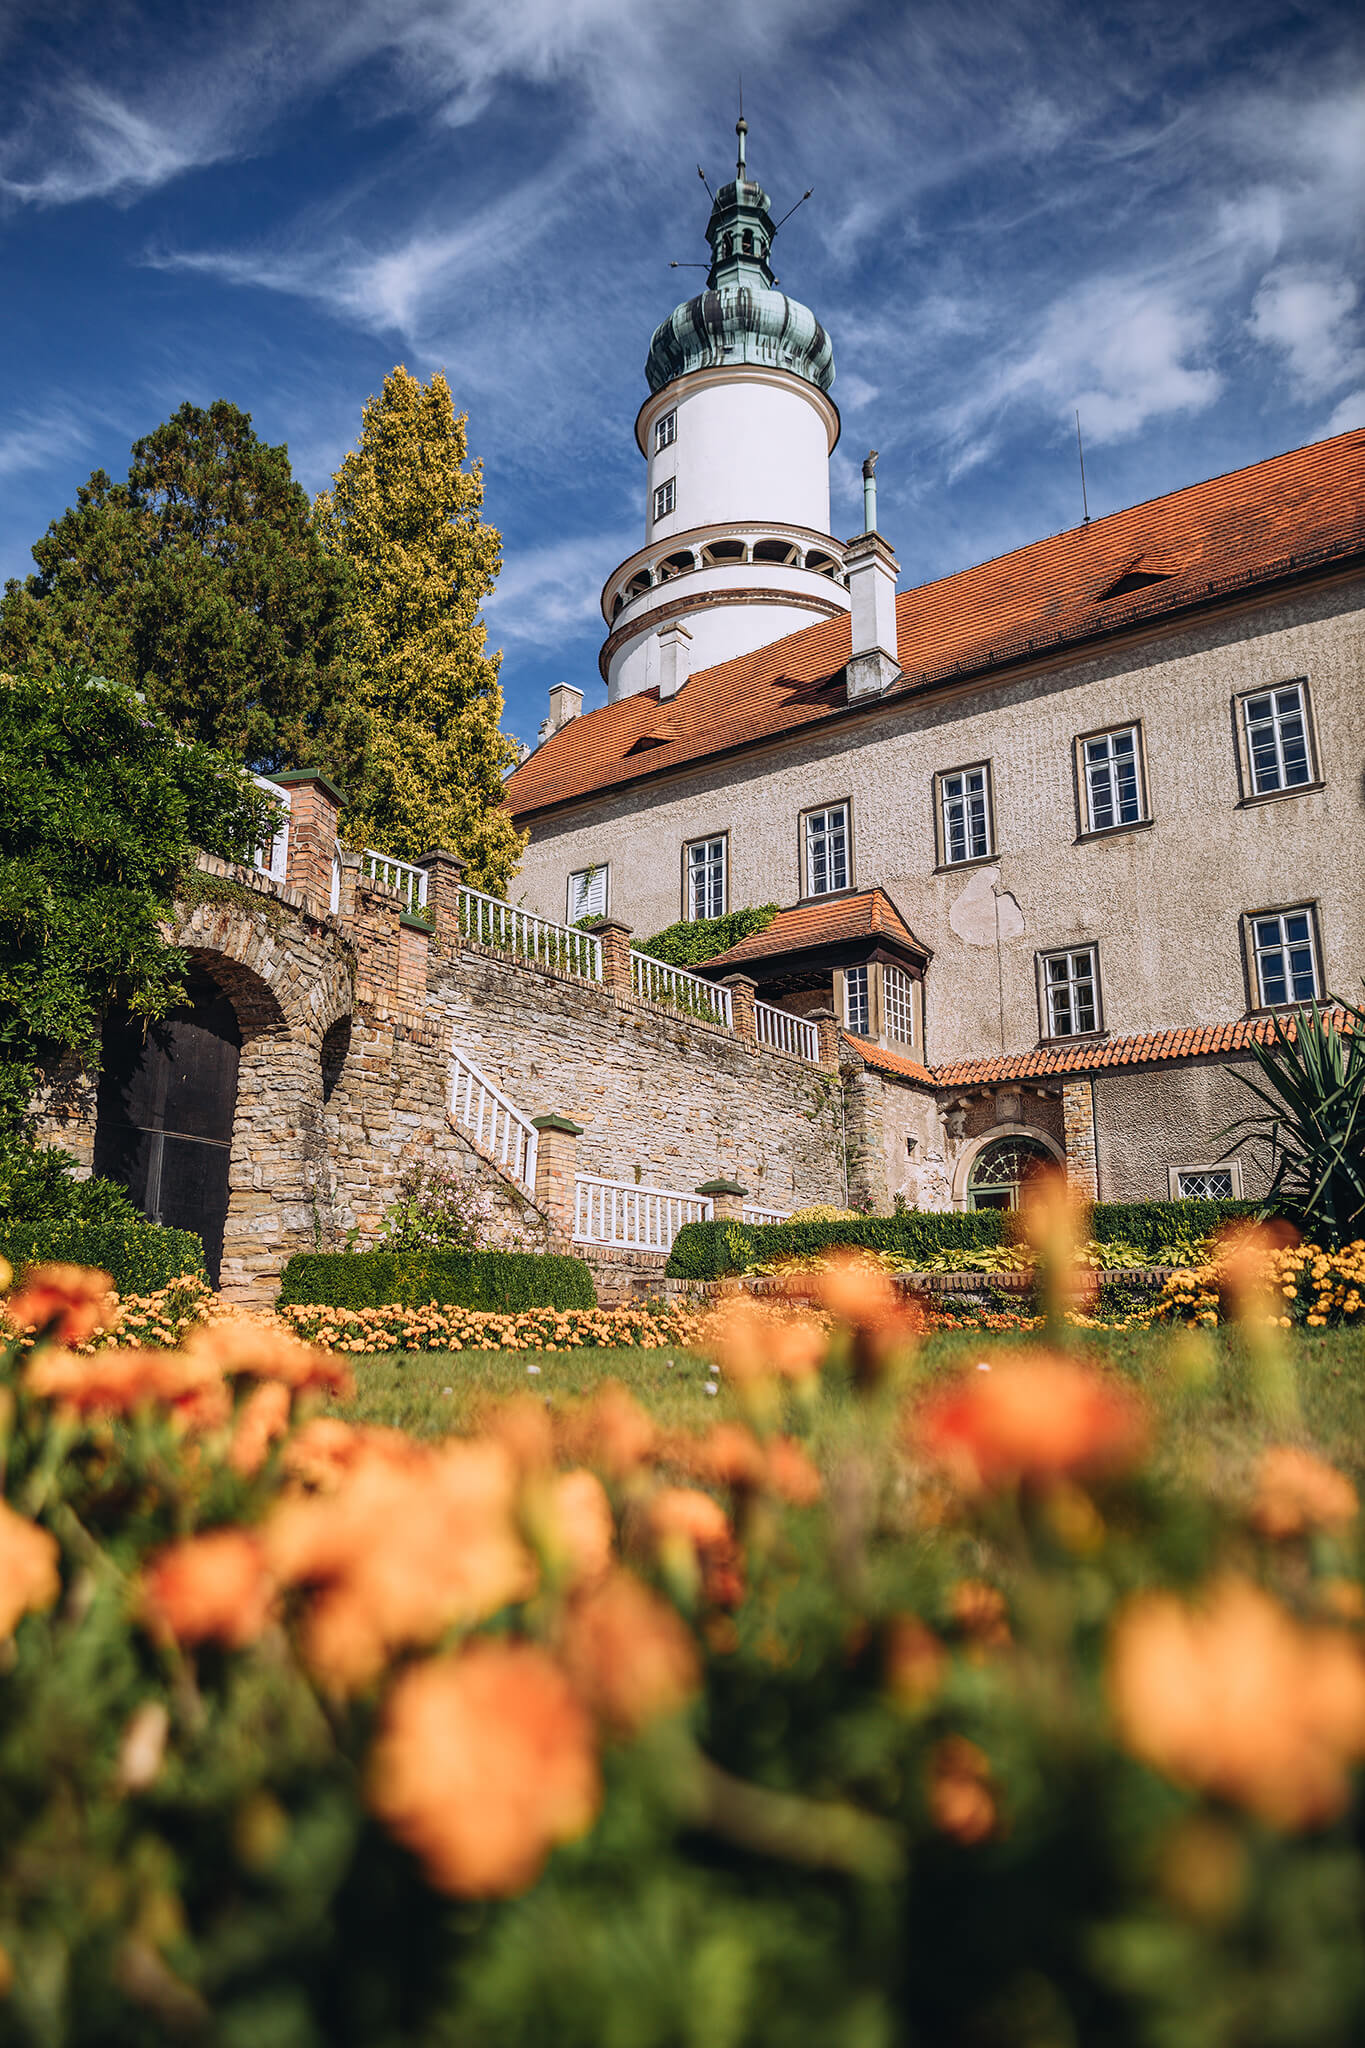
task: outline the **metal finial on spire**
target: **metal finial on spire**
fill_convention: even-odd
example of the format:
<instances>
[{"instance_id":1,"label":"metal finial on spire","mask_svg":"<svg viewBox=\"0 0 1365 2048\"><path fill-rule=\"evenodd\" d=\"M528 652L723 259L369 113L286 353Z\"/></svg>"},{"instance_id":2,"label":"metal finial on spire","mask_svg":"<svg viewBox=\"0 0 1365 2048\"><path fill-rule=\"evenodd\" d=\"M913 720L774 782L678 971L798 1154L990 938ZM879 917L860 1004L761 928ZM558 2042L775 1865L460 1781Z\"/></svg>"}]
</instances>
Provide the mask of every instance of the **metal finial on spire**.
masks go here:
<instances>
[{"instance_id":1,"label":"metal finial on spire","mask_svg":"<svg viewBox=\"0 0 1365 2048\"><path fill-rule=\"evenodd\" d=\"M741 113L736 125L736 132L738 140L737 178L740 182L746 179L746 151L747 123Z\"/></svg>"}]
</instances>

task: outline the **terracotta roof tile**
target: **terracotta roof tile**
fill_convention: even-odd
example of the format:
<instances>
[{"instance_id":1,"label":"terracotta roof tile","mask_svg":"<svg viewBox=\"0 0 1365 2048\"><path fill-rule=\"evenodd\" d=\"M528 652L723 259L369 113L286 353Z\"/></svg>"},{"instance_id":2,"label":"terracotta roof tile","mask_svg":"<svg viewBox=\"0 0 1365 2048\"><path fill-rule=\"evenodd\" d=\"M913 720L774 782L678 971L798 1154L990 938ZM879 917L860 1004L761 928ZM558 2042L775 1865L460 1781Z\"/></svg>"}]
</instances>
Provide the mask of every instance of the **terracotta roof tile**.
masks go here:
<instances>
[{"instance_id":1,"label":"terracotta roof tile","mask_svg":"<svg viewBox=\"0 0 1365 2048\"><path fill-rule=\"evenodd\" d=\"M932 1088L936 1085L934 1075L921 1064L910 1057L873 1043L867 1043L845 1035L843 1042L857 1052L866 1064L899 1077L908 1078Z\"/></svg>"},{"instance_id":2,"label":"terracotta roof tile","mask_svg":"<svg viewBox=\"0 0 1365 2048\"><path fill-rule=\"evenodd\" d=\"M1359 429L1112 514L898 596L896 610L902 681L872 706L893 703L932 682L993 669L1131 627L1313 567L1348 561L1365 550L1365 429ZM844 617L821 622L755 652L693 675L679 695L662 708L656 690L647 690L572 720L521 764L506 786L506 801L517 818L826 721L849 712L841 673L850 651L850 625ZM1105 595L1133 571L1162 577L1125 595Z\"/></svg>"},{"instance_id":3,"label":"terracotta roof tile","mask_svg":"<svg viewBox=\"0 0 1365 2048\"><path fill-rule=\"evenodd\" d=\"M781 910L768 926L747 936L731 948L699 964L699 970L714 978L717 969L727 972L741 969L750 962L805 951L828 944L882 936L924 957L927 953L881 888L836 897L816 899Z\"/></svg>"},{"instance_id":4,"label":"terracotta roof tile","mask_svg":"<svg viewBox=\"0 0 1365 2048\"><path fill-rule=\"evenodd\" d=\"M1176 1028L1157 1033L1039 1048L1026 1053L952 1062L933 1070L934 1081L940 1088L955 1089L1044 1076L1089 1073L1111 1068L1207 1054L1243 1050L1255 1042L1267 1042L1273 1037L1273 1022L1269 1017L1231 1021L1213 1026ZM1345 1012L1333 1012L1338 1023L1346 1023Z\"/></svg>"}]
</instances>

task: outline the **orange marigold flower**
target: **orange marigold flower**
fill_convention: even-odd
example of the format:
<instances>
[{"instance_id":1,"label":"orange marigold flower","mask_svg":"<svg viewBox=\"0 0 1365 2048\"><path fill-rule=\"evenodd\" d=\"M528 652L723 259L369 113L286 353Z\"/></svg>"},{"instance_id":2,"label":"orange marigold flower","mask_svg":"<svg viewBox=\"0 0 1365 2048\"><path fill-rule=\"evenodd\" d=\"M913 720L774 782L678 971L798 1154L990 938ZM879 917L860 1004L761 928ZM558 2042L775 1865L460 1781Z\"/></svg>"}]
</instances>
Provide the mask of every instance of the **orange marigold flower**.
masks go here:
<instances>
[{"instance_id":1,"label":"orange marigold flower","mask_svg":"<svg viewBox=\"0 0 1365 2048\"><path fill-rule=\"evenodd\" d=\"M45 1332L50 1341L77 1346L86 1342L114 1310L112 1276L100 1270L72 1264L51 1263L30 1268L21 1285L5 1304L5 1313L15 1326Z\"/></svg>"},{"instance_id":2,"label":"orange marigold flower","mask_svg":"<svg viewBox=\"0 0 1365 2048\"><path fill-rule=\"evenodd\" d=\"M7 1504L0 1500L0 1641L9 1639L23 1613L43 1611L54 1603L61 1589L58 1569L59 1547L52 1535L12 1510Z\"/></svg>"},{"instance_id":3,"label":"orange marigold flower","mask_svg":"<svg viewBox=\"0 0 1365 2048\"><path fill-rule=\"evenodd\" d=\"M1006 1601L1000 1590L981 1580L964 1578L953 1586L950 1598L950 1609L954 1623L979 1649L988 1650L1006 1647L1011 1639Z\"/></svg>"},{"instance_id":4,"label":"orange marigold flower","mask_svg":"<svg viewBox=\"0 0 1365 2048\"><path fill-rule=\"evenodd\" d=\"M1016 1363L998 1363L989 1375L965 1377L924 1401L908 1420L911 1446L947 1468L965 1491L990 1491L1021 1481L1037 1483L1127 1469L1142 1455L1148 1435L1144 1413L1133 1395L1099 1373L1061 1359L1044 1357Z\"/></svg>"},{"instance_id":5,"label":"orange marigold flower","mask_svg":"<svg viewBox=\"0 0 1365 2048\"><path fill-rule=\"evenodd\" d=\"M112 1349L84 1357L58 1350L43 1350L32 1356L25 1374L26 1389L36 1396L53 1399L78 1413L128 1414L148 1404L164 1404L183 1425L199 1428L218 1426L229 1418L231 1404L225 1384L212 1365L173 1351Z\"/></svg>"},{"instance_id":6,"label":"orange marigold flower","mask_svg":"<svg viewBox=\"0 0 1365 2048\"><path fill-rule=\"evenodd\" d=\"M274 1590L260 1539L253 1531L227 1526L174 1544L158 1553L144 1570L141 1582L141 1611L153 1629L187 1645L211 1639L229 1648L242 1648L260 1636L270 1616Z\"/></svg>"},{"instance_id":7,"label":"orange marigold flower","mask_svg":"<svg viewBox=\"0 0 1365 2048\"><path fill-rule=\"evenodd\" d=\"M262 1381L251 1391L238 1416L229 1453L229 1462L234 1470L245 1476L255 1475L264 1464L271 1444L287 1433L291 1408L291 1392L283 1382Z\"/></svg>"},{"instance_id":8,"label":"orange marigold flower","mask_svg":"<svg viewBox=\"0 0 1365 2048\"><path fill-rule=\"evenodd\" d=\"M684 1540L695 1550L703 1550L713 1545L728 1543L731 1537L731 1525L725 1511L713 1497L695 1488L662 1488L654 1497L649 1506L650 1527L657 1541L663 1543L676 1538Z\"/></svg>"},{"instance_id":9,"label":"orange marigold flower","mask_svg":"<svg viewBox=\"0 0 1365 2048\"><path fill-rule=\"evenodd\" d=\"M503 1443L522 1472L532 1472L550 1468L553 1462L554 1446L553 1426L543 1400L527 1393L494 1404L478 1418L482 1436Z\"/></svg>"},{"instance_id":10,"label":"orange marigold flower","mask_svg":"<svg viewBox=\"0 0 1365 2048\"><path fill-rule=\"evenodd\" d=\"M1255 1527L1271 1539L1297 1535L1312 1529L1341 1527L1353 1521L1359 1510L1358 1495L1352 1481L1334 1467L1305 1449L1282 1445L1267 1450L1261 1458L1257 1479L1257 1491L1251 1518Z\"/></svg>"},{"instance_id":11,"label":"orange marigold flower","mask_svg":"<svg viewBox=\"0 0 1365 2048\"><path fill-rule=\"evenodd\" d=\"M714 1424L707 1432L698 1447L697 1463L702 1474L715 1484L726 1485L741 1491L753 1490L763 1484L768 1469L764 1449L752 1430L741 1424L727 1423Z\"/></svg>"},{"instance_id":12,"label":"orange marigold flower","mask_svg":"<svg viewBox=\"0 0 1365 2048\"><path fill-rule=\"evenodd\" d=\"M534 1590L536 1565L515 1527L517 1473L503 1445L454 1441L431 1447L410 1443L401 1451L384 1442L364 1450L331 1493L285 1500L262 1532L273 1567L282 1582L316 1588L305 1615L302 1638L309 1663L323 1682L342 1692L362 1688L378 1676L388 1656L399 1647L427 1645L455 1623L480 1621Z\"/></svg>"},{"instance_id":13,"label":"orange marigold flower","mask_svg":"<svg viewBox=\"0 0 1365 2048\"><path fill-rule=\"evenodd\" d=\"M206 1363L226 1379L242 1376L280 1381L295 1392L324 1391L346 1399L354 1390L353 1375L326 1354L309 1347L278 1326L243 1315L229 1315L194 1331L185 1344L185 1356Z\"/></svg>"},{"instance_id":14,"label":"orange marigold flower","mask_svg":"<svg viewBox=\"0 0 1365 2048\"><path fill-rule=\"evenodd\" d=\"M540 1648L481 1640L459 1655L412 1666L399 1678L387 1700L369 1771L369 1805L395 1836L418 1856L432 1885L443 1892L472 1897L513 1896L533 1884L551 1849L588 1831L601 1804L601 1783L588 1716L564 1673Z\"/></svg>"},{"instance_id":15,"label":"orange marigold flower","mask_svg":"<svg viewBox=\"0 0 1365 2048\"><path fill-rule=\"evenodd\" d=\"M617 1382L608 1382L586 1403L556 1417L557 1434L566 1453L575 1460L599 1466L617 1481L629 1477L652 1457L659 1440L658 1427L644 1408Z\"/></svg>"},{"instance_id":16,"label":"orange marigold flower","mask_svg":"<svg viewBox=\"0 0 1365 2048\"><path fill-rule=\"evenodd\" d=\"M572 1585L587 1585L602 1579L611 1567L615 1538L611 1504L598 1476L582 1468L555 1476L549 1483L545 1503L545 1520L548 1545L562 1566L565 1579Z\"/></svg>"},{"instance_id":17,"label":"orange marigold flower","mask_svg":"<svg viewBox=\"0 0 1365 2048\"><path fill-rule=\"evenodd\" d=\"M1170 1593L1146 1593L1129 1601L1117 1620L1111 1642L1107 1685L1121 1740L1132 1752L1162 1774L1246 1808L1276 1826L1296 1830L1328 1824L1344 1810L1350 1793L1349 1766L1365 1754L1365 1660L1355 1640L1337 1627L1301 1625L1273 1598L1248 1581L1229 1577L1210 1587L1202 1604L1188 1604Z\"/></svg>"},{"instance_id":18,"label":"orange marigold flower","mask_svg":"<svg viewBox=\"0 0 1365 2048\"><path fill-rule=\"evenodd\" d=\"M676 1712L700 1689L700 1663L695 1643L675 1609L626 1571L616 1570L602 1584L571 1603L563 1633L562 1656L575 1685L601 1721L619 1736L633 1736L655 1718Z\"/></svg>"},{"instance_id":19,"label":"orange marigold flower","mask_svg":"<svg viewBox=\"0 0 1365 2048\"><path fill-rule=\"evenodd\" d=\"M978 1747L960 1736L947 1736L934 1746L929 1765L928 1805L931 1822L940 1831L965 1846L974 1846L997 1831L999 1814L992 1787L990 1761Z\"/></svg>"},{"instance_id":20,"label":"orange marigold flower","mask_svg":"<svg viewBox=\"0 0 1365 2048\"><path fill-rule=\"evenodd\" d=\"M892 1618L887 1633L885 1649L885 1671L887 1688L896 1703L911 1710L918 1710L932 1700L939 1691L948 1663L947 1653L937 1636L914 1614L901 1614Z\"/></svg>"},{"instance_id":21,"label":"orange marigold flower","mask_svg":"<svg viewBox=\"0 0 1365 2048\"><path fill-rule=\"evenodd\" d=\"M775 1378L799 1383L814 1380L828 1346L827 1334L819 1323L807 1317L776 1313L745 1296L726 1302L713 1319L707 1332L709 1352L729 1382L740 1388Z\"/></svg>"},{"instance_id":22,"label":"orange marigold flower","mask_svg":"<svg viewBox=\"0 0 1365 2048\"><path fill-rule=\"evenodd\" d=\"M802 1445L789 1437L778 1437L770 1441L766 1448L766 1482L770 1489L782 1499L796 1506L810 1506L820 1499L823 1491L823 1483L818 1470Z\"/></svg>"}]
</instances>

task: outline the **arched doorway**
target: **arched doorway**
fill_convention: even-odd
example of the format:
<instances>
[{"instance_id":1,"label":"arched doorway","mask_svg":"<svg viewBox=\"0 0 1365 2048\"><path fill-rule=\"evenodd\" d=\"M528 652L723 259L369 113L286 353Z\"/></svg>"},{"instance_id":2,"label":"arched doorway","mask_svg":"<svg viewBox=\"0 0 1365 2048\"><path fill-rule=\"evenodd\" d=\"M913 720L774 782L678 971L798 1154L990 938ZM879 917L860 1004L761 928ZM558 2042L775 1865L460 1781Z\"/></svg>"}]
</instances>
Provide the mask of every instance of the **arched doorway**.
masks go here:
<instances>
[{"instance_id":1,"label":"arched doorway","mask_svg":"<svg viewBox=\"0 0 1365 2048\"><path fill-rule=\"evenodd\" d=\"M219 1281L229 1194L229 1167L242 1041L233 1002L207 974L194 970L187 979L188 1002L151 1026L125 1012L111 1013L105 1020L93 1164L95 1172L121 1182L149 1220L197 1232L203 1240L208 1271L215 1285Z\"/></svg>"},{"instance_id":2,"label":"arched doorway","mask_svg":"<svg viewBox=\"0 0 1365 2048\"><path fill-rule=\"evenodd\" d=\"M997 1209L1016 1209L1030 1179L1045 1167L1058 1165L1055 1154L1038 1139L1013 1133L985 1143L972 1162L967 1183L967 1207L972 1210Z\"/></svg>"}]
</instances>

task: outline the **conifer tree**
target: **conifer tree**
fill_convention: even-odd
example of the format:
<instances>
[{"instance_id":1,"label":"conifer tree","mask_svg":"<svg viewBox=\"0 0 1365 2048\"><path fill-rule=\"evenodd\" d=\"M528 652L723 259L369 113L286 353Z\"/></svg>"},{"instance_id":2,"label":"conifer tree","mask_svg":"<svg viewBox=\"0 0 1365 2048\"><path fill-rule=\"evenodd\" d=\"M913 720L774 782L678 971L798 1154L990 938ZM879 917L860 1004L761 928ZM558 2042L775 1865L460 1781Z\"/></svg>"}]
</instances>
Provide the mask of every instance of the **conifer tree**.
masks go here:
<instances>
[{"instance_id":1,"label":"conifer tree","mask_svg":"<svg viewBox=\"0 0 1365 2048\"><path fill-rule=\"evenodd\" d=\"M496 584L502 536L482 520L483 465L468 462L466 415L456 415L448 382L439 372L425 385L398 365L364 409L360 439L315 507L323 540L353 571L350 650L370 734L365 775L348 790L347 836L409 860L442 845L466 859L471 883L498 891L505 886L525 842L501 807L503 773L515 756L499 725L503 701L498 679L500 655L488 652L480 607Z\"/></svg>"}]
</instances>

